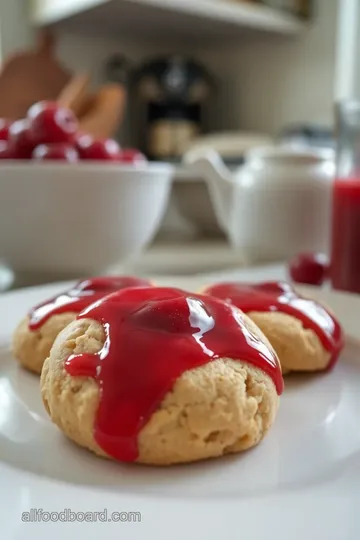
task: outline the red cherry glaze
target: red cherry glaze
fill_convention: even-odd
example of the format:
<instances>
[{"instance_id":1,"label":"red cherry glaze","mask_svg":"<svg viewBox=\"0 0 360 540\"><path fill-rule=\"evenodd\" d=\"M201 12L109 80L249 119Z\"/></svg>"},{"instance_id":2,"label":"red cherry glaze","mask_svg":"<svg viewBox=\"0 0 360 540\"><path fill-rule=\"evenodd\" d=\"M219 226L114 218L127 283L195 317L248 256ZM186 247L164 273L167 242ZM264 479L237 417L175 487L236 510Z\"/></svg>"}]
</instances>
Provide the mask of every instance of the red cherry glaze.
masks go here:
<instances>
[{"instance_id":1,"label":"red cherry glaze","mask_svg":"<svg viewBox=\"0 0 360 540\"><path fill-rule=\"evenodd\" d=\"M217 284L206 289L205 293L221 299L236 306L246 313L255 311L260 312L283 312L300 320L306 329L311 329L318 337L323 346L331 355L329 369L335 364L344 344L344 338L342 329L335 317L322 306L313 300L301 297L289 284L282 282L267 282L259 284L223 283Z\"/></svg>"},{"instance_id":2,"label":"red cherry glaze","mask_svg":"<svg viewBox=\"0 0 360 540\"><path fill-rule=\"evenodd\" d=\"M120 151L120 147L117 142L111 139L101 140L95 140L89 135L80 135L76 141L76 146L80 155L81 159L86 160L113 161L117 161Z\"/></svg>"},{"instance_id":3,"label":"red cherry glaze","mask_svg":"<svg viewBox=\"0 0 360 540\"><path fill-rule=\"evenodd\" d=\"M11 124L9 131L9 150L13 156L17 159L30 159L32 153L35 146L32 138L29 123L26 119L24 120L19 120Z\"/></svg>"},{"instance_id":4,"label":"red cherry glaze","mask_svg":"<svg viewBox=\"0 0 360 540\"><path fill-rule=\"evenodd\" d=\"M61 143L72 143L77 132L78 128L78 122L74 114L71 110L59 106L57 103L42 101L32 106L28 112L28 119L30 123L31 136L36 145L42 144Z\"/></svg>"},{"instance_id":5,"label":"red cherry glaze","mask_svg":"<svg viewBox=\"0 0 360 540\"><path fill-rule=\"evenodd\" d=\"M119 151L118 159L120 162L135 165L140 165L148 162L145 156L139 151L135 149L129 148L125 148Z\"/></svg>"},{"instance_id":6,"label":"red cherry glaze","mask_svg":"<svg viewBox=\"0 0 360 540\"><path fill-rule=\"evenodd\" d=\"M289 263L289 273L291 278L294 282L315 285L322 285L328 275L329 269L329 261L325 254L317 253L302 253L293 258Z\"/></svg>"},{"instance_id":7,"label":"red cherry glaze","mask_svg":"<svg viewBox=\"0 0 360 540\"><path fill-rule=\"evenodd\" d=\"M129 276L124 276L112 277L107 276L103 277L97 277L84 280L79 282L71 289L33 308L29 314L29 330L38 330L48 319L54 315L69 312L79 313L91 304L101 299L105 296L115 291L129 287L148 287L152 285L148 280Z\"/></svg>"},{"instance_id":8,"label":"red cherry glaze","mask_svg":"<svg viewBox=\"0 0 360 540\"><path fill-rule=\"evenodd\" d=\"M52 160L57 160L66 161L70 163L78 162L79 156L77 151L72 145L64 143L55 143L53 144L43 144L36 147L32 154L32 159L39 161Z\"/></svg>"},{"instance_id":9,"label":"red cherry glaze","mask_svg":"<svg viewBox=\"0 0 360 540\"><path fill-rule=\"evenodd\" d=\"M82 354L70 356L65 363L65 369L72 376L93 377L98 383L101 391L94 429L95 440L106 453L121 461L135 461L138 456L137 438L139 433L176 381L184 372L206 364L221 357L240 359L260 368L272 378L279 394L283 391L283 380L277 357L254 335L245 326L241 313L225 303L214 298L188 293L177 289L152 287L122 290L106 297L82 312L77 319L88 318L98 321L104 328L106 339L103 349L97 354Z\"/></svg>"},{"instance_id":10,"label":"red cherry glaze","mask_svg":"<svg viewBox=\"0 0 360 540\"><path fill-rule=\"evenodd\" d=\"M9 136L9 130L11 123L9 120L2 118L0 118L0 140L2 140L7 141Z\"/></svg>"}]
</instances>

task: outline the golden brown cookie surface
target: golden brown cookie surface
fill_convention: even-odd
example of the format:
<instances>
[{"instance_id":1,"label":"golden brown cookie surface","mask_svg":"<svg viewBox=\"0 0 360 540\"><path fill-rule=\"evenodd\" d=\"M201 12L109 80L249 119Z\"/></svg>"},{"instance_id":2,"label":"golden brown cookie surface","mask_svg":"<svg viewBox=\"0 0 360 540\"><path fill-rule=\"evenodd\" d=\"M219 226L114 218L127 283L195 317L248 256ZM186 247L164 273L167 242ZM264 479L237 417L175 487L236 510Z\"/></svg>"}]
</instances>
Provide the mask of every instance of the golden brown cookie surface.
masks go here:
<instances>
[{"instance_id":1,"label":"golden brown cookie surface","mask_svg":"<svg viewBox=\"0 0 360 540\"><path fill-rule=\"evenodd\" d=\"M314 299L302 297L289 284L282 282L270 282L251 284L250 283L220 283L206 288L204 292L230 303L247 313L263 332L276 350L284 373L291 371L317 371L327 369L335 364L343 347L344 341L343 333L340 325L332 312Z\"/></svg>"},{"instance_id":2,"label":"golden brown cookie surface","mask_svg":"<svg viewBox=\"0 0 360 540\"><path fill-rule=\"evenodd\" d=\"M15 357L23 367L33 372L40 374L45 359L49 356L52 345L59 332L75 319L77 314L69 312L53 316L48 320L38 330L30 330L29 325L29 317L25 317L20 323L14 332L12 346L13 353Z\"/></svg>"},{"instance_id":3,"label":"golden brown cookie surface","mask_svg":"<svg viewBox=\"0 0 360 540\"><path fill-rule=\"evenodd\" d=\"M273 423L277 412L279 400L273 381L263 371L244 362L221 358L196 369L184 373L175 383L171 391L166 394L160 405L138 435L138 462L160 465L194 461L241 451L256 445L265 435ZM63 365L70 354L96 353L103 348L105 337L104 329L97 321L87 319L73 321L57 338L49 357L45 363L41 378L41 388L44 404L53 422L74 442L102 456L109 457L94 439L94 426L99 403L99 388L95 380L83 377L73 377L66 372ZM249 328L261 338L266 348L266 339L261 337L261 333L250 321Z\"/></svg>"},{"instance_id":4,"label":"golden brown cookie surface","mask_svg":"<svg viewBox=\"0 0 360 540\"><path fill-rule=\"evenodd\" d=\"M317 336L312 330L304 328L301 321L289 315L278 312L274 313L256 312L250 312L248 315L267 337L276 351L279 357L283 373L288 373L294 371L314 371L325 370L328 366L330 359L330 354L325 350Z\"/></svg>"},{"instance_id":5,"label":"golden brown cookie surface","mask_svg":"<svg viewBox=\"0 0 360 540\"><path fill-rule=\"evenodd\" d=\"M94 302L115 291L129 287L146 287L152 284L147 280L131 276L102 276L82 280L74 286L60 294L47 300L31 309L28 316L19 325L15 331L13 338L13 353L22 366L36 373L41 373L43 363L49 354L52 345L58 333L76 318L77 314Z\"/></svg>"}]
</instances>

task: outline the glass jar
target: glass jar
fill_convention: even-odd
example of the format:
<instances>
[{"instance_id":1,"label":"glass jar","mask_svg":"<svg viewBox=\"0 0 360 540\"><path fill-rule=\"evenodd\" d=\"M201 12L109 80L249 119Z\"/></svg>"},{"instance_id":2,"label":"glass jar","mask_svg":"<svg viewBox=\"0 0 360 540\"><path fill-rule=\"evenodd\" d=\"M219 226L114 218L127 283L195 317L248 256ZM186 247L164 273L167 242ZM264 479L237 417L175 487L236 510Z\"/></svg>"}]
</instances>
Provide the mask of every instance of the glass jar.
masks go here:
<instances>
[{"instance_id":1,"label":"glass jar","mask_svg":"<svg viewBox=\"0 0 360 540\"><path fill-rule=\"evenodd\" d=\"M332 235L331 268L330 274L332 286L337 289L360 293L360 102L346 101L338 105L338 126L337 175L334 183L333 194Z\"/></svg>"}]
</instances>

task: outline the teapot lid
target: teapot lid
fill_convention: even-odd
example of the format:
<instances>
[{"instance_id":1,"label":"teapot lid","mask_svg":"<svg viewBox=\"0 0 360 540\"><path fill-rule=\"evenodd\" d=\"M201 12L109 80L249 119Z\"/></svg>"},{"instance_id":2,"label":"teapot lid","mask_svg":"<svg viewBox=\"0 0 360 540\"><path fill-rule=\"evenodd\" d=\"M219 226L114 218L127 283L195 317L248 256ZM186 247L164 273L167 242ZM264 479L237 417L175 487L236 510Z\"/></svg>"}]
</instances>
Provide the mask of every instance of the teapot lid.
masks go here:
<instances>
[{"instance_id":1,"label":"teapot lid","mask_svg":"<svg viewBox=\"0 0 360 540\"><path fill-rule=\"evenodd\" d=\"M335 160L335 150L328 148L313 148L297 145L280 145L278 146L265 146L256 148L249 151L245 156L246 160L252 161L256 160L265 161L269 161L279 163L290 163L306 164L317 163L323 161Z\"/></svg>"}]
</instances>

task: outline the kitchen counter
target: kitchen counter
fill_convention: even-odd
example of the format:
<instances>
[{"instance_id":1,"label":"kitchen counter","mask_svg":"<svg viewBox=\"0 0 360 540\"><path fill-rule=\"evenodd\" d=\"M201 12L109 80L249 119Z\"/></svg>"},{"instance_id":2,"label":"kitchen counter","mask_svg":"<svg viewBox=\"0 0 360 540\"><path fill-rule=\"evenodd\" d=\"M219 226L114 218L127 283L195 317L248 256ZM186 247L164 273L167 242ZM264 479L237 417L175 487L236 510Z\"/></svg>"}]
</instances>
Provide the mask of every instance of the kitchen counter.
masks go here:
<instances>
[{"instance_id":1,"label":"kitchen counter","mask_svg":"<svg viewBox=\"0 0 360 540\"><path fill-rule=\"evenodd\" d=\"M225 240L195 240L174 242L164 241L158 241L153 244L139 256L124 264L115 265L108 269L106 273L111 274L131 274L155 278L167 279L173 283L175 278L184 283L192 276L204 276L213 279L227 278L234 280L239 272L242 276L247 270L249 274L249 280L256 279L254 269L239 251L233 250ZM84 276L77 276L46 274L25 274L17 276L11 288L19 288L47 283L77 279ZM0 288L8 289L10 284L8 271L2 273L0 269ZM270 274L274 270L274 276L279 277L279 264L257 266L262 270L268 267Z\"/></svg>"},{"instance_id":2,"label":"kitchen counter","mask_svg":"<svg viewBox=\"0 0 360 540\"><path fill-rule=\"evenodd\" d=\"M132 274L140 276L151 276L155 277L172 276L187 276L217 272L244 267L246 263L241 253L231 249L228 243L222 239L215 240L175 241L157 241L148 247L143 253L124 264L117 264L108 269L106 273L111 274ZM78 276L49 273L25 273L15 276L15 280L11 285L11 274L0 266L0 289L18 288L46 283L76 279L83 276Z\"/></svg>"},{"instance_id":3,"label":"kitchen counter","mask_svg":"<svg viewBox=\"0 0 360 540\"><path fill-rule=\"evenodd\" d=\"M154 243L144 252L138 257L124 265L116 266L112 268L115 270L120 270L127 273L133 273L139 275L188 275L218 271L222 269L241 267L245 266L246 262L240 252L233 250L225 240L201 240L174 242L164 241Z\"/></svg>"}]
</instances>

